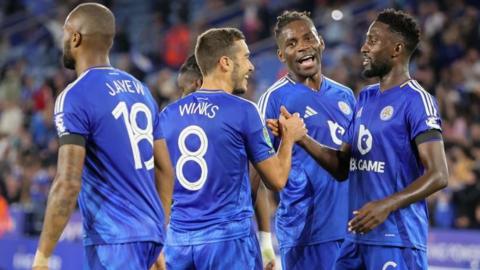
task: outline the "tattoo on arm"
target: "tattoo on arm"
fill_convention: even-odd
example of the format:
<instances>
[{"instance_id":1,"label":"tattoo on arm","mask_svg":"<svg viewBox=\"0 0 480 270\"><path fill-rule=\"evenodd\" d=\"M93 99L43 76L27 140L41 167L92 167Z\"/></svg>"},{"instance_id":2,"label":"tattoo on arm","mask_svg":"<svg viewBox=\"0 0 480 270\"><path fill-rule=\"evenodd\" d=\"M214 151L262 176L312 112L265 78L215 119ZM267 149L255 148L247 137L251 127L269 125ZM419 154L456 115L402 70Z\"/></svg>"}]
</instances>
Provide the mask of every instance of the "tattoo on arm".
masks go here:
<instances>
[{"instance_id":1,"label":"tattoo on arm","mask_svg":"<svg viewBox=\"0 0 480 270\"><path fill-rule=\"evenodd\" d=\"M38 250L42 251L46 256L50 256L67 223L70 216L75 208L77 197L81 187L81 177L85 155L85 148L77 145L62 145L59 150L57 169L57 173L55 178L49 195L42 233L40 239Z\"/></svg>"}]
</instances>

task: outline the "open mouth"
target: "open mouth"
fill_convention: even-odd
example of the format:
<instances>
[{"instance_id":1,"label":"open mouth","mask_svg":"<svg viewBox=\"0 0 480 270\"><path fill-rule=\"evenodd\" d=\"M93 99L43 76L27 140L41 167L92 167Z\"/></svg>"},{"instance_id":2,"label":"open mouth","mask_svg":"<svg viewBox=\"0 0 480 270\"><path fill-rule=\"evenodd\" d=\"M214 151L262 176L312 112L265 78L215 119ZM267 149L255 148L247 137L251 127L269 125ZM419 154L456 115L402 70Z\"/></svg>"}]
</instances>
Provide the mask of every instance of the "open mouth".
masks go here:
<instances>
[{"instance_id":1,"label":"open mouth","mask_svg":"<svg viewBox=\"0 0 480 270\"><path fill-rule=\"evenodd\" d=\"M364 55L362 65L365 66L370 64L371 63L371 59L369 57L365 56Z\"/></svg>"},{"instance_id":2,"label":"open mouth","mask_svg":"<svg viewBox=\"0 0 480 270\"><path fill-rule=\"evenodd\" d=\"M315 58L314 55L305 55L297 60L298 63L303 67L310 67L314 65Z\"/></svg>"}]
</instances>

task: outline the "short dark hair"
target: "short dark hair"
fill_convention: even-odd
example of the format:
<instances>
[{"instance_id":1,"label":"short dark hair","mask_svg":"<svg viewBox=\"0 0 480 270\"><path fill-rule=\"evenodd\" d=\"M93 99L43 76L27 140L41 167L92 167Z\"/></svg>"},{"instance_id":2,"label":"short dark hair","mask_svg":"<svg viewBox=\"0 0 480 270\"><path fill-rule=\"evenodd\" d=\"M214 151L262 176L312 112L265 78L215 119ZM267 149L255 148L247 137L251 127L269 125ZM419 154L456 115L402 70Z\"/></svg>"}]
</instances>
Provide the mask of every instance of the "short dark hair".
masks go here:
<instances>
[{"instance_id":1,"label":"short dark hair","mask_svg":"<svg viewBox=\"0 0 480 270\"><path fill-rule=\"evenodd\" d=\"M201 34L197 39L195 50L195 58L203 76L205 76L214 69L219 59L223 56L233 57L234 52L233 47L234 43L239 40L245 40L245 37L241 31L235 28L213 28Z\"/></svg>"},{"instance_id":2,"label":"short dark hair","mask_svg":"<svg viewBox=\"0 0 480 270\"><path fill-rule=\"evenodd\" d=\"M391 31L400 34L404 38L405 42L406 49L411 53L416 49L420 40L420 28L416 20L412 16L405 12L400 10L390 9L385 9L377 16L376 21L384 23L388 25Z\"/></svg>"},{"instance_id":3,"label":"short dark hair","mask_svg":"<svg viewBox=\"0 0 480 270\"><path fill-rule=\"evenodd\" d=\"M189 73L193 74L201 78L202 76L200 69L196 61L195 56L195 55L191 54L181 66L179 72L180 74Z\"/></svg>"},{"instance_id":4,"label":"short dark hair","mask_svg":"<svg viewBox=\"0 0 480 270\"><path fill-rule=\"evenodd\" d=\"M281 15L277 17L277 21L275 25L274 31L277 42L283 28L287 25L294 21L301 20L305 20L315 25L310 17L310 12L306 11L300 12L299 11L285 10Z\"/></svg>"}]
</instances>

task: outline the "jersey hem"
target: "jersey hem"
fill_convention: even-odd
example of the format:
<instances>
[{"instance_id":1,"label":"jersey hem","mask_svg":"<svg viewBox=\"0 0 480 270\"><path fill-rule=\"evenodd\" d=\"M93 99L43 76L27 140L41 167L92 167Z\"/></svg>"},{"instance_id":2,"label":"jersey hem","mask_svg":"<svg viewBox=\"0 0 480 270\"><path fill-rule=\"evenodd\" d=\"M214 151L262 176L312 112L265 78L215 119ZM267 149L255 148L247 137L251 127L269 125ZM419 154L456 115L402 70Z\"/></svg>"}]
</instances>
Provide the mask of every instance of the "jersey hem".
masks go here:
<instances>
[{"instance_id":1,"label":"jersey hem","mask_svg":"<svg viewBox=\"0 0 480 270\"><path fill-rule=\"evenodd\" d=\"M291 242L281 243L280 242L279 240L279 248L287 248L299 246L307 246L319 244L327 242L340 241L345 239L347 237L343 236L336 236L334 237L333 237L325 239L321 239L305 242L299 242L295 243Z\"/></svg>"},{"instance_id":2,"label":"jersey hem","mask_svg":"<svg viewBox=\"0 0 480 270\"><path fill-rule=\"evenodd\" d=\"M178 242L165 241L165 246L182 246L199 245L227 241L247 237L251 234L250 232L246 232L236 235L226 236L221 239L201 240L196 240L189 242L188 241L184 242Z\"/></svg>"},{"instance_id":3,"label":"jersey hem","mask_svg":"<svg viewBox=\"0 0 480 270\"><path fill-rule=\"evenodd\" d=\"M356 243L361 244L373 245L384 246L403 247L408 248L413 248L418 249L424 251L428 250L427 249L425 245L415 244L408 244L401 242L389 242L383 241L365 240L361 240L346 236L346 240Z\"/></svg>"},{"instance_id":4,"label":"jersey hem","mask_svg":"<svg viewBox=\"0 0 480 270\"><path fill-rule=\"evenodd\" d=\"M92 238L94 237L85 238L83 242L84 246L97 245L98 245L121 244L135 242L153 242L158 243L164 245L164 239L155 238L150 236L144 236L125 239L120 238L120 239L109 240L107 241L103 239L99 236L97 240L96 238L98 237Z\"/></svg>"}]
</instances>

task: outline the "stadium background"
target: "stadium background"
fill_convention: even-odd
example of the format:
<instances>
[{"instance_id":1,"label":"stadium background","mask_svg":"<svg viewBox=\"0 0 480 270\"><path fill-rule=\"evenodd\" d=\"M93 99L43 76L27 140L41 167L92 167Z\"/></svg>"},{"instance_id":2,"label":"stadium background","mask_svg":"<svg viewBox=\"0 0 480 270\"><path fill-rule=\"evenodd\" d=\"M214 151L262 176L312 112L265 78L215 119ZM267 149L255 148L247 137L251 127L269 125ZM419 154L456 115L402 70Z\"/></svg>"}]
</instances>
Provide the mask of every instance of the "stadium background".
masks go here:
<instances>
[{"instance_id":1,"label":"stadium background","mask_svg":"<svg viewBox=\"0 0 480 270\"><path fill-rule=\"evenodd\" d=\"M448 188L428 198L432 229L429 239L429 258L431 265L443 267L438 269L480 269L480 2L456 0L432 1L399 0L395 1L367 0L360 1L296 0L178 0L174 1L158 0L109 0L100 2L110 7L116 16L117 34L111 56L112 65L131 73L148 85L161 107L180 96L175 82L178 68L192 51L197 35L209 27L235 26L245 33L256 69L246 97L255 101L272 83L287 71L276 58L272 29L279 14L285 9L308 10L326 43L322 66L325 75L350 87L358 92L368 82L361 78L361 60L359 51L369 25L379 10L388 7L402 8L415 15L422 27L422 42L412 61L411 73L428 91L436 96L441 107L445 142L450 175ZM0 0L0 269L29 269L40 229L47 196L55 171L58 144L52 118L55 97L74 79L74 73L61 67L62 26L66 15L79 1L29 0ZM77 269L81 251L81 220L77 212L69 224L57 250L52 269Z\"/></svg>"}]
</instances>

